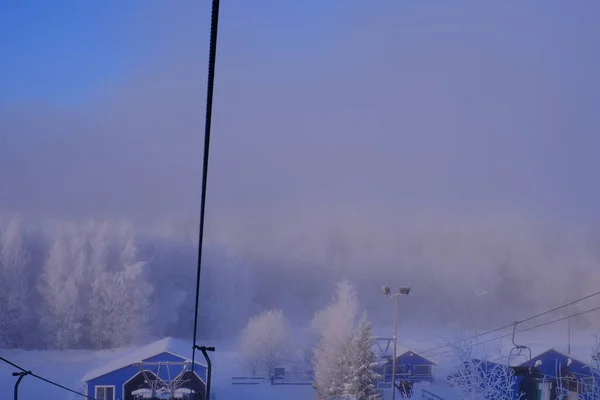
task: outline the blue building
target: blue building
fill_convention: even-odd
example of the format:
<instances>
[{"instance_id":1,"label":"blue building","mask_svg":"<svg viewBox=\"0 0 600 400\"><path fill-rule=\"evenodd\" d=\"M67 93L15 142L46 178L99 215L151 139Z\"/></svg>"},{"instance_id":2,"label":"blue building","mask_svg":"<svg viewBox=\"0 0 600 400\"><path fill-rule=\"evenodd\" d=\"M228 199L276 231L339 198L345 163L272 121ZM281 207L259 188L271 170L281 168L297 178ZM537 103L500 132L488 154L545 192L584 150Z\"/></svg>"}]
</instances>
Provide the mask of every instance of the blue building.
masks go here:
<instances>
[{"instance_id":1,"label":"blue building","mask_svg":"<svg viewBox=\"0 0 600 400\"><path fill-rule=\"evenodd\" d=\"M553 400L556 396L557 388L561 388L565 395L573 397L579 396L585 398L598 383L596 378L593 373L591 365L552 348L519 365L515 370L526 371L530 371L530 373L523 373L522 378L519 382L520 391L537 392L542 400Z\"/></svg>"},{"instance_id":2,"label":"blue building","mask_svg":"<svg viewBox=\"0 0 600 400\"><path fill-rule=\"evenodd\" d=\"M164 399L204 399L206 388L206 381L207 367L196 360L193 375L191 369L192 344L187 342L169 337L130 352L111 362L87 373L82 379L86 389L86 394L98 400L131 400L159 398Z\"/></svg>"},{"instance_id":3,"label":"blue building","mask_svg":"<svg viewBox=\"0 0 600 400\"><path fill-rule=\"evenodd\" d=\"M411 350L401 350L397 352L396 365L396 380L401 381L405 381L416 382L423 381L434 382L434 367L438 365L436 362L421 355ZM383 357L387 359L387 361L383 366L379 368L377 372L383 376L383 381L391 383L393 371L392 356Z\"/></svg>"}]
</instances>

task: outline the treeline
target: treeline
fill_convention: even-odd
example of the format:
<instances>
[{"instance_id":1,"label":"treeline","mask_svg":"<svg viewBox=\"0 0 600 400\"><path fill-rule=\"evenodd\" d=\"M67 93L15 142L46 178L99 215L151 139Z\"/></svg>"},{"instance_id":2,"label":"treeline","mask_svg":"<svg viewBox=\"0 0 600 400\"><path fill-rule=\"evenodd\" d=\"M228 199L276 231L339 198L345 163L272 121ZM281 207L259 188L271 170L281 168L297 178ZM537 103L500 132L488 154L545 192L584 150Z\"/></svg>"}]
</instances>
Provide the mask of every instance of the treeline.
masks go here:
<instances>
[{"instance_id":1,"label":"treeline","mask_svg":"<svg viewBox=\"0 0 600 400\"><path fill-rule=\"evenodd\" d=\"M412 286L411 294L400 301L400 325L404 334L434 332L441 326L479 330L507 324L595 292L600 278L600 234L533 223L518 218L398 217L379 218L376 212L358 221L350 215L316 221L303 216L284 218L272 227L262 221L241 220L227 229L221 226L226 241L215 241L218 229L209 226L202 277L199 334L203 338L228 338L240 331L249 317L264 309L282 309L296 333L307 327L315 313L329 302L332 284L346 278L355 283L362 308L367 309L375 334L388 335L391 322L392 303L380 292L381 286ZM194 227L162 227L156 230L142 230L130 223L99 221L78 222L64 221L26 223L16 218L0 218L0 346L32 348L106 348L167 335L187 338L192 333L197 251ZM543 317L539 322L584 311L600 304L600 295ZM571 320L572 326L586 328L598 315L586 314Z\"/></svg>"},{"instance_id":2,"label":"treeline","mask_svg":"<svg viewBox=\"0 0 600 400\"><path fill-rule=\"evenodd\" d=\"M138 234L132 225L125 223L95 222L78 223L59 221L32 228L14 217L0 221L0 347L33 348L105 348L126 345L151 337L168 335L188 337L192 334L196 265L196 248L190 239ZM252 304L251 282L244 282L244 268L238 268L236 259L219 246L211 246L206 259L207 267L203 273L199 334L203 338L220 337L226 332L237 330L239 321L255 310Z\"/></svg>"}]
</instances>

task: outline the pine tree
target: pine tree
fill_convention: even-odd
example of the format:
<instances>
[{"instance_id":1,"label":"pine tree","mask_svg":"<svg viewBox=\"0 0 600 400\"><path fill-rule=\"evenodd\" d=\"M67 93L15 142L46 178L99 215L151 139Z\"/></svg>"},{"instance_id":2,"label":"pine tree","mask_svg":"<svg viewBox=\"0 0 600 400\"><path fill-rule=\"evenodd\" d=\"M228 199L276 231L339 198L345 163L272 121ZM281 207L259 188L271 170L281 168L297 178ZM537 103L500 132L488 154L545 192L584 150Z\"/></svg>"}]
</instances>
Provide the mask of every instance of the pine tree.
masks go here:
<instances>
[{"instance_id":1,"label":"pine tree","mask_svg":"<svg viewBox=\"0 0 600 400\"><path fill-rule=\"evenodd\" d=\"M335 365L337 367L331 373L331 382L328 394L330 400L350 400L346 395L346 390L348 383L349 376L351 376L351 363L352 361L351 354L354 343L353 337L349 337L346 341L340 348Z\"/></svg>"},{"instance_id":2,"label":"pine tree","mask_svg":"<svg viewBox=\"0 0 600 400\"><path fill-rule=\"evenodd\" d=\"M351 340L351 345L348 350L347 354L348 362L348 374L345 380L344 398L355 400L377 400L381 398L376 388L376 384L380 377L373 369L377 364L377 356L373 350L372 328L365 314L362 318L360 322L356 333Z\"/></svg>"}]
</instances>

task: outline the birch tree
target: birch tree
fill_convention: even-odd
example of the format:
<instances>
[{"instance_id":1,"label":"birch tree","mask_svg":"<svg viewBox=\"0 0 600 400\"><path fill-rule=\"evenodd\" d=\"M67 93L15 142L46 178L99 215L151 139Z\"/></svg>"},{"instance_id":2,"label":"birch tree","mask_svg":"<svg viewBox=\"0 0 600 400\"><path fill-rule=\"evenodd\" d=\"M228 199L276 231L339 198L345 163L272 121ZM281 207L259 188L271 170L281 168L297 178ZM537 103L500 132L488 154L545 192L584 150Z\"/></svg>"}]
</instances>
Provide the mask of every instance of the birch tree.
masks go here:
<instances>
[{"instance_id":1,"label":"birch tree","mask_svg":"<svg viewBox=\"0 0 600 400\"><path fill-rule=\"evenodd\" d=\"M265 372L269 375L273 374L274 368L286 358L289 352L290 336L288 325L282 310L272 309L274 310L266 310L251 318L242 332L240 340L240 350L239 352L244 364L248 367L253 375L257 373L259 366L263 367Z\"/></svg>"}]
</instances>

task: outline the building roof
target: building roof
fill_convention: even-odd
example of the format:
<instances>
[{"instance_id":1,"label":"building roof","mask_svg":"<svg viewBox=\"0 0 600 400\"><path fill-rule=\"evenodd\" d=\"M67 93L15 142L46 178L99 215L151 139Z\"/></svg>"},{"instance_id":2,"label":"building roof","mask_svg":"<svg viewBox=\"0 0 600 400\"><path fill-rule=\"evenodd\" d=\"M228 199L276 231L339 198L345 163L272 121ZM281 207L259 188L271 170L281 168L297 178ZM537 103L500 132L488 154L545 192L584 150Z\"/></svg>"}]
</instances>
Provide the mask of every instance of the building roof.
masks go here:
<instances>
[{"instance_id":1,"label":"building roof","mask_svg":"<svg viewBox=\"0 0 600 400\"><path fill-rule=\"evenodd\" d=\"M400 357L408 356L412 357L414 356L419 357L431 363L432 364L437 366L438 364L437 362L431 359L420 354L409 349L401 348L397 348L397 358L402 358Z\"/></svg>"},{"instance_id":2,"label":"building roof","mask_svg":"<svg viewBox=\"0 0 600 400\"><path fill-rule=\"evenodd\" d=\"M532 359L519 365L522 366L528 366L533 362L537 361L539 359L554 353L554 354L570 360L577 363L581 364L586 367L590 364L579 359L555 349L556 348L551 348L537 355L532 357Z\"/></svg>"},{"instance_id":3,"label":"building roof","mask_svg":"<svg viewBox=\"0 0 600 400\"><path fill-rule=\"evenodd\" d=\"M148 359L162 353L169 353L181 358L185 361L191 362L192 350L192 344L185 341L169 337L165 338L128 352L124 355L111 362L90 371L82 378L82 382L87 382L91 380L128 366ZM200 365L206 367L204 364L195 361L195 365Z\"/></svg>"},{"instance_id":4,"label":"building roof","mask_svg":"<svg viewBox=\"0 0 600 400\"><path fill-rule=\"evenodd\" d=\"M576 375L583 376L589 376L591 373L591 365L572 356L564 353L553 348L552 348L537 355L530 360L521 364L520 367L531 367L539 364L540 371L552 377L557 372L549 373L549 369L554 371L555 366L555 362L565 363L564 366L569 366L571 371ZM554 360L547 364L543 361L547 359Z\"/></svg>"}]
</instances>

